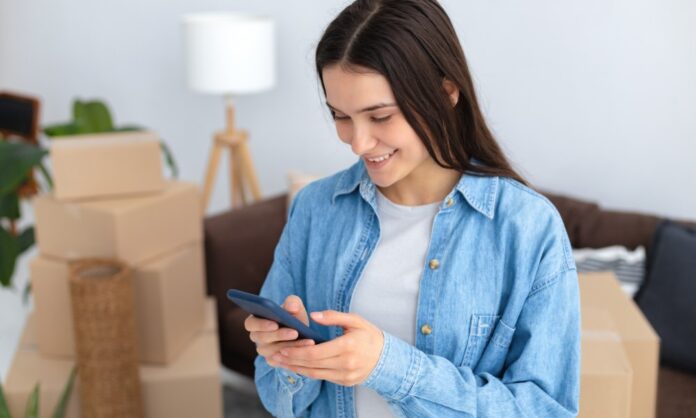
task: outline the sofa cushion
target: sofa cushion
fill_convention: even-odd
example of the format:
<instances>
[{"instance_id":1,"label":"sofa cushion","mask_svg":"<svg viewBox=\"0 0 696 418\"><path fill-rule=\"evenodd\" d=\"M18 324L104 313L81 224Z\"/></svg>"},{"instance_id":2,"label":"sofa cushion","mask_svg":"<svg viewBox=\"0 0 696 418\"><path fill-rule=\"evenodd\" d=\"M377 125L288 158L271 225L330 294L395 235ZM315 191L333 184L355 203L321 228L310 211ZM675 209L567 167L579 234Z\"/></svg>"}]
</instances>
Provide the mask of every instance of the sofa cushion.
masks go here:
<instances>
[{"instance_id":1,"label":"sofa cushion","mask_svg":"<svg viewBox=\"0 0 696 418\"><path fill-rule=\"evenodd\" d=\"M639 213L607 210L602 208L596 203L583 200L566 195L559 195L540 189L536 190L549 199L557 209L564 223L573 248L600 248L616 245L620 245L632 250L642 245L649 251L650 240L661 218L651 215Z\"/></svg>"},{"instance_id":2,"label":"sofa cushion","mask_svg":"<svg viewBox=\"0 0 696 418\"><path fill-rule=\"evenodd\" d=\"M665 220L658 225L646 262L647 273L645 282L635 297L636 302L661 338L661 359L663 363L684 370L696 373L696 304L693 299L696 294L696 230L688 228L670 220Z\"/></svg>"}]
</instances>

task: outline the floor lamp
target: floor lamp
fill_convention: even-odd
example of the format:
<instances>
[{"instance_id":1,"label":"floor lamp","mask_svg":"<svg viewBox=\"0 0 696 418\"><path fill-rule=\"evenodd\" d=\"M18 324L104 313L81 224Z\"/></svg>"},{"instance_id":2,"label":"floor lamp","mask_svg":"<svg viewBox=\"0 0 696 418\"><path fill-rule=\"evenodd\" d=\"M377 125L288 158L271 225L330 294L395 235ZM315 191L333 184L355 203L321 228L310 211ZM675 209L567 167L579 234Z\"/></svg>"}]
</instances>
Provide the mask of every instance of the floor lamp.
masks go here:
<instances>
[{"instance_id":1,"label":"floor lamp","mask_svg":"<svg viewBox=\"0 0 696 418\"><path fill-rule=\"evenodd\" d=\"M262 92L271 89L275 84L275 54L274 23L270 18L234 12L208 12L187 15L183 18L188 85L193 91L224 96L226 105L226 125L225 130L215 133L204 180L203 205L204 211L208 207L220 160L225 150L229 151L231 207L238 207L247 204L247 192L256 201L260 200L261 195L248 144L248 132L237 129L233 100L235 96Z\"/></svg>"}]
</instances>

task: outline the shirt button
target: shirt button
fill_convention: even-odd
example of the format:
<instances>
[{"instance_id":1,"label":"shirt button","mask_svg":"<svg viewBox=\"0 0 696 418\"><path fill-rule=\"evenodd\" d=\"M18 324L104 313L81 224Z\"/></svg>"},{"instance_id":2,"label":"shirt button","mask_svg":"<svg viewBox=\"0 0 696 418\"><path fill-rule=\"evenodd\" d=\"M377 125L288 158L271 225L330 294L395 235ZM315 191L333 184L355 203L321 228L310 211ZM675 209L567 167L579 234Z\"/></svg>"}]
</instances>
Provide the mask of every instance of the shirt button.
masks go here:
<instances>
[{"instance_id":1,"label":"shirt button","mask_svg":"<svg viewBox=\"0 0 696 418\"><path fill-rule=\"evenodd\" d=\"M454 201L451 197L447 199L446 204L447 207L451 207L454 203Z\"/></svg>"},{"instance_id":2,"label":"shirt button","mask_svg":"<svg viewBox=\"0 0 696 418\"><path fill-rule=\"evenodd\" d=\"M431 334L432 330L432 329L428 324L424 324L421 328L421 332L423 335L427 335Z\"/></svg>"},{"instance_id":3,"label":"shirt button","mask_svg":"<svg viewBox=\"0 0 696 418\"><path fill-rule=\"evenodd\" d=\"M288 375L287 379L290 384L294 384L296 380L293 377L289 376Z\"/></svg>"},{"instance_id":4,"label":"shirt button","mask_svg":"<svg viewBox=\"0 0 696 418\"><path fill-rule=\"evenodd\" d=\"M437 269L438 268L440 264L439 260L435 259L432 259L429 263L429 267L433 270Z\"/></svg>"}]
</instances>

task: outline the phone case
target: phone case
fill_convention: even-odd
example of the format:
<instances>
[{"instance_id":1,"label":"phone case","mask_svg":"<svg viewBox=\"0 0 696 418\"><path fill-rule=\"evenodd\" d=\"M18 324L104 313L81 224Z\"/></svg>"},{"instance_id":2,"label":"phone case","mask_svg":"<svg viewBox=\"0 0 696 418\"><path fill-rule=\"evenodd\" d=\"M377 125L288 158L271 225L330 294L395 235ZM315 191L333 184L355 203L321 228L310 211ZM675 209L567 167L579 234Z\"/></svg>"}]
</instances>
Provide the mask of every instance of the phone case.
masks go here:
<instances>
[{"instance_id":1,"label":"phone case","mask_svg":"<svg viewBox=\"0 0 696 418\"><path fill-rule=\"evenodd\" d=\"M328 341L319 335L319 333L307 326L284 309L272 300L250 293L234 289L230 289L227 293L227 297L247 312L259 317L275 321L281 325L287 327L297 330L299 335L298 339L313 339L317 344Z\"/></svg>"}]
</instances>

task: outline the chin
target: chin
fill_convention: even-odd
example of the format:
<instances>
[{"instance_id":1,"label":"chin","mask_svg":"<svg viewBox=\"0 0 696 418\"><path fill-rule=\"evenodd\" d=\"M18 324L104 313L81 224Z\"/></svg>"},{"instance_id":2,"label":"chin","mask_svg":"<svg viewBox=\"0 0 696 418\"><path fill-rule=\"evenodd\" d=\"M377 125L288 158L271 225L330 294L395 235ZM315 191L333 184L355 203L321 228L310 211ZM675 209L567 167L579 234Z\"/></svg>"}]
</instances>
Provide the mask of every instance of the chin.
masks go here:
<instances>
[{"instance_id":1,"label":"chin","mask_svg":"<svg viewBox=\"0 0 696 418\"><path fill-rule=\"evenodd\" d=\"M373 183L377 186L381 188L387 188L391 186L396 183L397 180L393 179L391 176L388 178L381 176L376 176L370 175L370 177Z\"/></svg>"}]
</instances>

